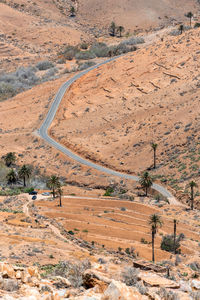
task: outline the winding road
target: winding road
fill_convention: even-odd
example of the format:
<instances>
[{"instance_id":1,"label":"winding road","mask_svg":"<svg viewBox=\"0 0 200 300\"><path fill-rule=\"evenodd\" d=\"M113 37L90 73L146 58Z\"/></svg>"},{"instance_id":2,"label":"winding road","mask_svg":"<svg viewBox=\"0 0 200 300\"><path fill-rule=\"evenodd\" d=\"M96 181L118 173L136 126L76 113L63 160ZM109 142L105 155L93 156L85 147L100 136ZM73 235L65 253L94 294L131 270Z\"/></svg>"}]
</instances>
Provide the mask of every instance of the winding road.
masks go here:
<instances>
[{"instance_id":1,"label":"winding road","mask_svg":"<svg viewBox=\"0 0 200 300\"><path fill-rule=\"evenodd\" d=\"M48 130L53 120L64 95L71 85L78 79L92 70L96 69L103 65L113 61L119 57L113 57L103 62L89 68L77 74L62 85L58 91L51 106L43 123L38 131L39 136L42 138L53 147L60 151L72 159L82 164L99 171L114 176L135 181L139 181L139 177L137 176L119 172L102 166L94 163L93 162L83 158L78 155L62 145L53 139L48 135ZM153 184L152 188L161 194L169 200L170 204L177 205L181 205L166 188L157 184Z\"/></svg>"}]
</instances>

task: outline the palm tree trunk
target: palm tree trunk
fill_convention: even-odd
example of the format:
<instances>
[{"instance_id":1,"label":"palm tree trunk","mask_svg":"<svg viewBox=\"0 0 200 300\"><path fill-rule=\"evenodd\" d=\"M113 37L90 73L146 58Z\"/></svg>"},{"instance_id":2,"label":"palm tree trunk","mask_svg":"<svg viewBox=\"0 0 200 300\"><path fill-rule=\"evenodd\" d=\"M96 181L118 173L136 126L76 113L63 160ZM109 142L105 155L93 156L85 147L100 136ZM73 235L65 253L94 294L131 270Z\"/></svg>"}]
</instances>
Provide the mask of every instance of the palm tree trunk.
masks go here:
<instances>
[{"instance_id":1,"label":"palm tree trunk","mask_svg":"<svg viewBox=\"0 0 200 300\"><path fill-rule=\"evenodd\" d=\"M23 179L24 183L24 188L26 185L26 179L24 175Z\"/></svg>"},{"instance_id":2,"label":"palm tree trunk","mask_svg":"<svg viewBox=\"0 0 200 300\"><path fill-rule=\"evenodd\" d=\"M59 206L62 207L61 196L60 194L60 202Z\"/></svg>"},{"instance_id":3,"label":"palm tree trunk","mask_svg":"<svg viewBox=\"0 0 200 300\"><path fill-rule=\"evenodd\" d=\"M148 187L146 187L145 190L145 195L147 198L148 194Z\"/></svg>"},{"instance_id":4,"label":"palm tree trunk","mask_svg":"<svg viewBox=\"0 0 200 300\"><path fill-rule=\"evenodd\" d=\"M176 254L176 220L174 220L174 254Z\"/></svg>"},{"instance_id":5,"label":"palm tree trunk","mask_svg":"<svg viewBox=\"0 0 200 300\"><path fill-rule=\"evenodd\" d=\"M53 188L52 190L53 194L53 198L55 198L55 189Z\"/></svg>"},{"instance_id":6,"label":"palm tree trunk","mask_svg":"<svg viewBox=\"0 0 200 300\"><path fill-rule=\"evenodd\" d=\"M155 262L155 258L154 249L154 245L155 231L154 226L152 229L152 261Z\"/></svg>"},{"instance_id":7,"label":"palm tree trunk","mask_svg":"<svg viewBox=\"0 0 200 300\"><path fill-rule=\"evenodd\" d=\"M192 17L190 17L190 26L191 28L191 23Z\"/></svg>"},{"instance_id":8,"label":"palm tree trunk","mask_svg":"<svg viewBox=\"0 0 200 300\"><path fill-rule=\"evenodd\" d=\"M154 170L156 167L156 150L154 148Z\"/></svg>"},{"instance_id":9,"label":"palm tree trunk","mask_svg":"<svg viewBox=\"0 0 200 300\"><path fill-rule=\"evenodd\" d=\"M191 188L191 210L193 210L194 202L194 196L193 185Z\"/></svg>"}]
</instances>

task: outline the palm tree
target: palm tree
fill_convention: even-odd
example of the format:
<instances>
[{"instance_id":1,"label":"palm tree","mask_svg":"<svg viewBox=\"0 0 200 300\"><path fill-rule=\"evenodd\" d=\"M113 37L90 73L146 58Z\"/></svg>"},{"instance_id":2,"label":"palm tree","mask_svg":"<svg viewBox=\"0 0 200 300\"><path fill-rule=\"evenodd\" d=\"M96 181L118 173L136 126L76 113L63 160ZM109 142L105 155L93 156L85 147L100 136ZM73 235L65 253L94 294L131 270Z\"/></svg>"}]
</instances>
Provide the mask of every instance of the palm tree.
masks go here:
<instances>
[{"instance_id":1,"label":"palm tree","mask_svg":"<svg viewBox=\"0 0 200 300\"><path fill-rule=\"evenodd\" d=\"M184 29L184 27L182 23L179 27L180 34L182 34Z\"/></svg>"},{"instance_id":2,"label":"palm tree","mask_svg":"<svg viewBox=\"0 0 200 300\"><path fill-rule=\"evenodd\" d=\"M116 30L117 28L115 23L113 22L112 22L109 28L109 31L111 36L115 36L116 34Z\"/></svg>"},{"instance_id":3,"label":"palm tree","mask_svg":"<svg viewBox=\"0 0 200 300\"><path fill-rule=\"evenodd\" d=\"M190 195L191 205L191 210L193 210L194 204L194 187L197 187L197 184L193 181L192 180L189 184L189 185L191 189Z\"/></svg>"},{"instance_id":4,"label":"palm tree","mask_svg":"<svg viewBox=\"0 0 200 300\"><path fill-rule=\"evenodd\" d=\"M154 244L155 238L155 236L157 232L158 228L159 225L161 228L163 223L160 216L156 214L152 214L149 219L149 225L151 226L152 236L152 261L155 262L155 251L154 247L155 243Z\"/></svg>"},{"instance_id":5,"label":"palm tree","mask_svg":"<svg viewBox=\"0 0 200 300\"><path fill-rule=\"evenodd\" d=\"M15 169L11 169L7 175L6 177L8 185L9 184L13 184L17 182L17 175L15 171L13 170Z\"/></svg>"},{"instance_id":6,"label":"palm tree","mask_svg":"<svg viewBox=\"0 0 200 300\"><path fill-rule=\"evenodd\" d=\"M24 187L26 186L26 178L29 178L32 172L31 168L29 166L25 165L23 165L19 171L19 177L23 179Z\"/></svg>"},{"instance_id":7,"label":"palm tree","mask_svg":"<svg viewBox=\"0 0 200 300\"><path fill-rule=\"evenodd\" d=\"M190 19L190 28L191 26L191 22L193 15L193 13L192 12L188 12L185 16Z\"/></svg>"},{"instance_id":8,"label":"palm tree","mask_svg":"<svg viewBox=\"0 0 200 300\"><path fill-rule=\"evenodd\" d=\"M60 182L58 176L54 175L53 175L48 179L47 184L47 185L51 190L52 188L53 198L55 198L55 192L56 188L59 188L60 186Z\"/></svg>"},{"instance_id":9,"label":"palm tree","mask_svg":"<svg viewBox=\"0 0 200 300\"><path fill-rule=\"evenodd\" d=\"M174 254L176 254L176 227L177 223L176 219L174 219Z\"/></svg>"},{"instance_id":10,"label":"palm tree","mask_svg":"<svg viewBox=\"0 0 200 300\"><path fill-rule=\"evenodd\" d=\"M156 143L152 143L151 145L154 152L154 170L156 167L156 150L158 145Z\"/></svg>"},{"instance_id":11,"label":"palm tree","mask_svg":"<svg viewBox=\"0 0 200 300\"><path fill-rule=\"evenodd\" d=\"M15 163L16 157L14 152L10 152L8 153L4 156L4 160L7 167L11 166L12 163L13 165L14 161Z\"/></svg>"},{"instance_id":12,"label":"palm tree","mask_svg":"<svg viewBox=\"0 0 200 300\"><path fill-rule=\"evenodd\" d=\"M144 172L139 181L141 186L145 191L145 194L147 197L148 193L148 189L152 186L153 182L153 180L151 176L150 176L148 172Z\"/></svg>"},{"instance_id":13,"label":"palm tree","mask_svg":"<svg viewBox=\"0 0 200 300\"><path fill-rule=\"evenodd\" d=\"M158 226L161 227L162 227L163 222L162 221L161 217L160 216L156 214L152 214L149 219L149 225L154 226L155 230L155 234L156 234L158 230Z\"/></svg>"},{"instance_id":14,"label":"palm tree","mask_svg":"<svg viewBox=\"0 0 200 300\"><path fill-rule=\"evenodd\" d=\"M62 197L63 191L61 185L57 188L57 194L58 192L60 203L59 201L59 206L62 207Z\"/></svg>"},{"instance_id":15,"label":"palm tree","mask_svg":"<svg viewBox=\"0 0 200 300\"><path fill-rule=\"evenodd\" d=\"M155 233L155 228L152 224L152 230L151 228L152 232L152 261L155 262L155 249L154 244L156 231Z\"/></svg>"},{"instance_id":16,"label":"palm tree","mask_svg":"<svg viewBox=\"0 0 200 300\"><path fill-rule=\"evenodd\" d=\"M120 38L122 36L122 32L124 32L124 27L123 26L119 26L117 29L117 30L119 33Z\"/></svg>"}]
</instances>

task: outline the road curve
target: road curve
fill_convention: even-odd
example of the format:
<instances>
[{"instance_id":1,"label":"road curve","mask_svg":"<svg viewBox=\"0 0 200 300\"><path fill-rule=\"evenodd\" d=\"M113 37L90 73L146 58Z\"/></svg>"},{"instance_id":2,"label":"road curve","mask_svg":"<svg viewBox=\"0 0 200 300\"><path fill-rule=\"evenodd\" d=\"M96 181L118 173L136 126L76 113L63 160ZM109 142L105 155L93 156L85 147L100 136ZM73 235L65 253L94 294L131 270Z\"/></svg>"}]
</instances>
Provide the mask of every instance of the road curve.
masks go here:
<instances>
[{"instance_id":1,"label":"road curve","mask_svg":"<svg viewBox=\"0 0 200 300\"><path fill-rule=\"evenodd\" d=\"M46 142L72 159L82 164L95 169L101 172L107 173L109 175L116 176L121 178L128 179L135 181L140 181L138 176L131 175L124 173L119 172L102 166L94 163L93 162L83 158L73 152L69 149L60 144L48 135L48 130L54 118L61 101L65 93L74 82L78 79L92 70L96 69L103 65L115 60L119 57L115 57L107 60L103 62L89 68L77 74L73 77L65 82L60 88L57 93L51 106L43 123L38 131L38 133ZM171 204L179 205L179 203L168 190L161 186L157 184L153 184L153 189L157 191L164 196L167 197Z\"/></svg>"}]
</instances>

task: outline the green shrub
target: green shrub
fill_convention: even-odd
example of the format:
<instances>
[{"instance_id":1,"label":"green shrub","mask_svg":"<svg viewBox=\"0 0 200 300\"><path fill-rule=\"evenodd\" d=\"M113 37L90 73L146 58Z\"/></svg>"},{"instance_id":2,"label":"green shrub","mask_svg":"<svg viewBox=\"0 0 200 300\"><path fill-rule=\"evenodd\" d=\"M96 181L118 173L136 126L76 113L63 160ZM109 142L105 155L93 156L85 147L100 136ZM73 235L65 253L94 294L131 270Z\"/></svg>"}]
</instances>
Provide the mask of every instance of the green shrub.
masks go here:
<instances>
[{"instance_id":1,"label":"green shrub","mask_svg":"<svg viewBox=\"0 0 200 300\"><path fill-rule=\"evenodd\" d=\"M89 50L87 51L81 51L75 54L75 58L81 60L87 60L92 59L96 57L94 53Z\"/></svg>"},{"instance_id":2,"label":"green shrub","mask_svg":"<svg viewBox=\"0 0 200 300\"><path fill-rule=\"evenodd\" d=\"M29 193L34 191L34 188L32 187L28 187L30 188L25 188L23 189L24 193Z\"/></svg>"},{"instance_id":3,"label":"green shrub","mask_svg":"<svg viewBox=\"0 0 200 300\"><path fill-rule=\"evenodd\" d=\"M199 28L200 27L200 23L196 22L194 26L194 28Z\"/></svg>"},{"instance_id":4,"label":"green shrub","mask_svg":"<svg viewBox=\"0 0 200 300\"><path fill-rule=\"evenodd\" d=\"M84 42L80 45L80 48L83 50L87 50L88 48L88 44Z\"/></svg>"},{"instance_id":5,"label":"green shrub","mask_svg":"<svg viewBox=\"0 0 200 300\"><path fill-rule=\"evenodd\" d=\"M36 66L38 70L46 70L51 68L55 66L54 65L52 62L48 61L41 61L37 63Z\"/></svg>"},{"instance_id":6,"label":"green shrub","mask_svg":"<svg viewBox=\"0 0 200 300\"><path fill-rule=\"evenodd\" d=\"M114 191L115 190L111 187L108 187L104 195L105 196L111 196L111 195Z\"/></svg>"},{"instance_id":7,"label":"green shrub","mask_svg":"<svg viewBox=\"0 0 200 300\"><path fill-rule=\"evenodd\" d=\"M148 240L147 242L144 238L141 238L141 243L146 244L148 244Z\"/></svg>"},{"instance_id":8,"label":"green shrub","mask_svg":"<svg viewBox=\"0 0 200 300\"><path fill-rule=\"evenodd\" d=\"M69 229L68 234L73 235L74 235L74 233L71 229L70 231Z\"/></svg>"},{"instance_id":9,"label":"green shrub","mask_svg":"<svg viewBox=\"0 0 200 300\"><path fill-rule=\"evenodd\" d=\"M174 252L174 236L172 235L166 235L162 237L161 245L161 249L169 252ZM180 253L180 240L182 240L182 236L181 234L176 238L175 247L176 253Z\"/></svg>"}]
</instances>

